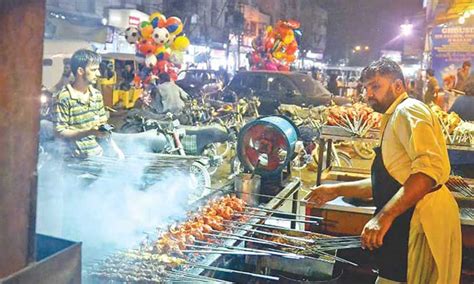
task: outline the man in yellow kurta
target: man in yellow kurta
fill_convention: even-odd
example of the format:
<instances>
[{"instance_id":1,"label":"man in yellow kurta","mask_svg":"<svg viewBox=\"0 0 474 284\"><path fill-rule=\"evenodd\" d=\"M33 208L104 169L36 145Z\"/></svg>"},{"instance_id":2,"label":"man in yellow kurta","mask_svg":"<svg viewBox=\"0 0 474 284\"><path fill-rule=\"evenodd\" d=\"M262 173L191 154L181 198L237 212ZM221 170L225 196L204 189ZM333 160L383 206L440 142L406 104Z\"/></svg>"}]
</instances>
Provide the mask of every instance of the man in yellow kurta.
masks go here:
<instances>
[{"instance_id":1,"label":"man in yellow kurta","mask_svg":"<svg viewBox=\"0 0 474 284\"><path fill-rule=\"evenodd\" d=\"M419 101L409 98L405 90L403 74L399 66L389 59L383 58L363 69L361 80L366 88L368 103L378 112L383 114L381 146L375 149L376 154L371 171L371 178L364 180L316 187L306 198L320 206L339 196L367 198L373 196L376 207L375 215L365 226L361 235L362 246L374 252L379 275L375 283L435 283L444 284L459 283L461 268L461 230L458 205L444 183L448 180L450 168L447 150L441 127L436 117L426 105Z\"/></svg>"}]
</instances>

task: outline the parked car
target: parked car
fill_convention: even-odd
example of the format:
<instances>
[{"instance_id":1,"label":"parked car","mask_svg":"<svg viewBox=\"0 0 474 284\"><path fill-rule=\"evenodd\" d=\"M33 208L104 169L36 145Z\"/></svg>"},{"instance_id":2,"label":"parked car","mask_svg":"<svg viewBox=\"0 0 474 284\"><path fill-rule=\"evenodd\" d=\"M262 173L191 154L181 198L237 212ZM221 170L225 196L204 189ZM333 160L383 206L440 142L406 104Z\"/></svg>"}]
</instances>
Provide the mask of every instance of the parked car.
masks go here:
<instances>
[{"instance_id":1,"label":"parked car","mask_svg":"<svg viewBox=\"0 0 474 284\"><path fill-rule=\"evenodd\" d=\"M260 114L266 115L275 113L279 106L284 104L302 106L313 106L328 105L333 101L339 105L351 103L349 99L341 97L335 97L317 81L313 79L310 75L296 72L253 71L244 71L236 74L226 88L225 87L220 96L225 101L230 101L234 97L251 97L255 96L259 98L261 103L259 109Z\"/></svg>"},{"instance_id":2,"label":"parked car","mask_svg":"<svg viewBox=\"0 0 474 284\"><path fill-rule=\"evenodd\" d=\"M203 93L212 93L222 89L223 87L223 82L218 75L217 71L211 70L203 70L194 69L190 70L185 70L181 71L178 75L178 79L175 83L179 86L194 98L198 98Z\"/></svg>"}]
</instances>

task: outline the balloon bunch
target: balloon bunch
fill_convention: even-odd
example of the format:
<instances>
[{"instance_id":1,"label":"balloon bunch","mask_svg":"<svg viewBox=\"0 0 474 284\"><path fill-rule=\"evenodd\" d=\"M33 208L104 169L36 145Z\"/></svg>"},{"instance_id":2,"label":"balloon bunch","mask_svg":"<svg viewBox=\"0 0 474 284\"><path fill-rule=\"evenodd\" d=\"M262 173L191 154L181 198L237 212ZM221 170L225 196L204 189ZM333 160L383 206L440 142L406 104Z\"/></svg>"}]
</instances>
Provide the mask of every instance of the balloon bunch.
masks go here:
<instances>
[{"instance_id":1,"label":"balloon bunch","mask_svg":"<svg viewBox=\"0 0 474 284\"><path fill-rule=\"evenodd\" d=\"M268 26L263 36L253 40L252 45L254 50L250 55L250 64L253 69L280 71L289 71L289 65L297 59L295 54L301 41L302 35L300 28L300 23L294 20L279 20L274 27Z\"/></svg>"},{"instance_id":2,"label":"balloon bunch","mask_svg":"<svg viewBox=\"0 0 474 284\"><path fill-rule=\"evenodd\" d=\"M130 26L125 31L125 38L129 44L136 44L137 53L145 57L145 65L152 70L153 75L157 75L163 73L168 73L171 79L176 80L178 69L183 62L183 53L188 47L190 43L189 39L185 35L180 35L183 30L183 25L180 19L176 17L171 17L167 18L159 12L151 14L148 21L142 21L138 27Z\"/></svg>"}]
</instances>

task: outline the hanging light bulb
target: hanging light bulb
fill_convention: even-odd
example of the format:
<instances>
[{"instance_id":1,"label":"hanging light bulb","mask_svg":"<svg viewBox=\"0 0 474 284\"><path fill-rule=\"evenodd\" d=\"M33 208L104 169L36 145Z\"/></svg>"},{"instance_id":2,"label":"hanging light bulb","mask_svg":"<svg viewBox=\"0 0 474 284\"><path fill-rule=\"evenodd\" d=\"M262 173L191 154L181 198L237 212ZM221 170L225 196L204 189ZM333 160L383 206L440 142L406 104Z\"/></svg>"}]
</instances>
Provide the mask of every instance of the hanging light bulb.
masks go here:
<instances>
[{"instance_id":1,"label":"hanging light bulb","mask_svg":"<svg viewBox=\"0 0 474 284\"><path fill-rule=\"evenodd\" d=\"M463 24L465 23L465 19L463 16L458 19L458 23L462 25Z\"/></svg>"}]
</instances>

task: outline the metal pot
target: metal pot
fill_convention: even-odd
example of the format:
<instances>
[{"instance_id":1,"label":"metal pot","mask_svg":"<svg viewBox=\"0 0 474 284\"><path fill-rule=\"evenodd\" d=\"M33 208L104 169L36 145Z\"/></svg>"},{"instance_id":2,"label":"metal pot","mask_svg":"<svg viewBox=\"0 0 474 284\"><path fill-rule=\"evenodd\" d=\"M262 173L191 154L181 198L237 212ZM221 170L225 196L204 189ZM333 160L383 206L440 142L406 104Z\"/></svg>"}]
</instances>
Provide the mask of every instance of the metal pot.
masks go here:
<instances>
[{"instance_id":1,"label":"metal pot","mask_svg":"<svg viewBox=\"0 0 474 284\"><path fill-rule=\"evenodd\" d=\"M252 206L257 206L259 203L259 197L255 194L260 194L261 177L258 175L254 175L247 173L241 173L235 177L234 182L234 187L238 197L244 200L248 204Z\"/></svg>"}]
</instances>

